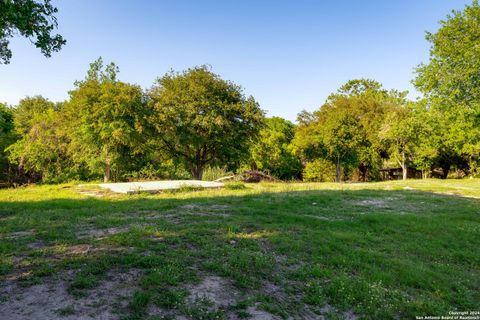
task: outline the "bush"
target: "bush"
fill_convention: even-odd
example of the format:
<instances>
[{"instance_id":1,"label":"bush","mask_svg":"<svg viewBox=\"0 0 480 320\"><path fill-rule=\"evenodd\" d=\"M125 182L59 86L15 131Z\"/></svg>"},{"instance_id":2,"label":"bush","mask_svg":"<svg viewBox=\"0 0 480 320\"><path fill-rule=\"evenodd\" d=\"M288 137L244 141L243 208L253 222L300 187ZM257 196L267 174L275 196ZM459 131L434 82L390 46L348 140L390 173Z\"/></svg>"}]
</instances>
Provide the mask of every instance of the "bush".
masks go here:
<instances>
[{"instance_id":1,"label":"bush","mask_svg":"<svg viewBox=\"0 0 480 320\"><path fill-rule=\"evenodd\" d=\"M325 159L317 159L312 162L307 163L303 171L303 177L304 181L327 182L331 182L335 181L335 165L329 161Z\"/></svg>"},{"instance_id":2,"label":"bush","mask_svg":"<svg viewBox=\"0 0 480 320\"><path fill-rule=\"evenodd\" d=\"M224 167L208 167L204 169L202 180L207 181L213 181L222 177L233 175L233 173L229 171Z\"/></svg>"},{"instance_id":3,"label":"bush","mask_svg":"<svg viewBox=\"0 0 480 320\"><path fill-rule=\"evenodd\" d=\"M175 163L172 159L167 159L163 160L152 161L146 164L138 170L127 173L125 175L121 180L129 180L131 181L146 180L183 179L191 179L191 174L185 169L183 165Z\"/></svg>"}]
</instances>

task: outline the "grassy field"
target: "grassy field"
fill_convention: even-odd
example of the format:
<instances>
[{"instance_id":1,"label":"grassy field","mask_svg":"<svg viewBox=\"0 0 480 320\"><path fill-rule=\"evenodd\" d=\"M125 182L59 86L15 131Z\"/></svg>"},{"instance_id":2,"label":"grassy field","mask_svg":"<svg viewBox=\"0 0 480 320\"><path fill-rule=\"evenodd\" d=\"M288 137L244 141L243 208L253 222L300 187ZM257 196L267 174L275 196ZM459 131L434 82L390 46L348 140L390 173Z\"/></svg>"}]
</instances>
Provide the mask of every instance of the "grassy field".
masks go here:
<instances>
[{"instance_id":1,"label":"grassy field","mask_svg":"<svg viewBox=\"0 0 480 320\"><path fill-rule=\"evenodd\" d=\"M421 315L445 316L452 310L478 310L480 299L480 179L464 180L436 180L355 184L326 184L286 183L246 185L235 183L222 190L190 191L161 194L117 195L101 192L93 187L73 185L45 185L0 191L0 318L11 319L215 319L286 319L412 319Z\"/></svg>"}]
</instances>

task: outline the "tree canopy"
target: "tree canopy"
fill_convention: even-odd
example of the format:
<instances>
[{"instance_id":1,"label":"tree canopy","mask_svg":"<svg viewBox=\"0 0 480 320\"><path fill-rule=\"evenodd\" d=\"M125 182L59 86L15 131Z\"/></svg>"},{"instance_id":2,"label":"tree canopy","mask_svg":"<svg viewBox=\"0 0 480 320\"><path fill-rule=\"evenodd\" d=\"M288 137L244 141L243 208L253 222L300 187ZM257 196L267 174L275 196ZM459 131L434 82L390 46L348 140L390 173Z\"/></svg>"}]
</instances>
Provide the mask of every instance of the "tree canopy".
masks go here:
<instances>
[{"instance_id":1,"label":"tree canopy","mask_svg":"<svg viewBox=\"0 0 480 320\"><path fill-rule=\"evenodd\" d=\"M0 3L0 63L8 64L12 56L12 52L9 47L10 39L17 34L28 38L46 57L50 57L53 52L59 51L66 41L61 35L53 34L53 30L57 27L57 19L55 15L58 10L52 5L50 0L2 0Z\"/></svg>"},{"instance_id":2,"label":"tree canopy","mask_svg":"<svg viewBox=\"0 0 480 320\"><path fill-rule=\"evenodd\" d=\"M292 152L291 142L294 138L295 126L292 122L279 117L265 118L265 124L261 129L258 136L253 139L252 146L250 151L251 159L253 163L254 169L267 170L273 175L281 179L289 180L290 179L297 179L301 177L302 166L299 158Z\"/></svg>"},{"instance_id":3,"label":"tree canopy","mask_svg":"<svg viewBox=\"0 0 480 320\"><path fill-rule=\"evenodd\" d=\"M146 129L146 121L148 113L142 90L139 86L125 83L117 80L118 67L112 63L104 67L102 59L100 58L91 64L85 80L76 82L76 88L70 92L70 99L67 103L65 112L69 123L70 131L69 135L71 140L69 148L74 161L78 163L85 163L92 172L104 172L104 181L109 181L111 177L111 170L118 171L128 166L128 159L136 154L140 154L147 138Z\"/></svg>"},{"instance_id":4,"label":"tree canopy","mask_svg":"<svg viewBox=\"0 0 480 320\"><path fill-rule=\"evenodd\" d=\"M428 152L432 155L431 162L442 167L444 177L448 175L449 168L453 165L459 165L463 162L469 162L472 167L478 160L480 152L480 75L479 71L480 59L480 48L478 44L480 40L480 4L475 0L462 11L454 11L444 20L440 22L441 26L435 33L427 32L426 38L431 43L430 62L419 65L416 71L417 75L414 81L415 87L425 95L426 114L431 119L435 119L434 129L421 142L428 150L434 148L436 152Z\"/></svg>"},{"instance_id":5,"label":"tree canopy","mask_svg":"<svg viewBox=\"0 0 480 320\"><path fill-rule=\"evenodd\" d=\"M154 113L152 122L156 128L158 140L158 146L173 157L180 159L191 172L195 179L201 179L205 165L226 164L232 166L238 165L239 161L248 153L248 140L257 134L264 117L263 112L253 97L245 97L240 86L221 78L203 66L190 69L183 72L171 72L158 79L156 84L149 92L150 103Z\"/></svg>"},{"instance_id":6,"label":"tree canopy","mask_svg":"<svg viewBox=\"0 0 480 320\"><path fill-rule=\"evenodd\" d=\"M10 161L19 165L22 170L33 173L40 173L43 178L47 180L59 176L64 176L69 169L69 165L66 153L66 138L62 131L63 125L58 116L60 106L40 96L33 97L22 99L14 110L14 118L15 132L19 138L16 142L7 148Z\"/></svg>"},{"instance_id":7,"label":"tree canopy","mask_svg":"<svg viewBox=\"0 0 480 320\"><path fill-rule=\"evenodd\" d=\"M294 142L297 152L303 153L306 158L325 158L336 164L336 181L340 181L342 163L345 169L357 167L360 180L368 180L380 168L382 158L385 154L385 147L378 134L385 117L394 107L403 103L406 93L402 92L384 90L379 82L368 79L350 80L335 93L331 95L320 109L309 115L302 113Z\"/></svg>"}]
</instances>

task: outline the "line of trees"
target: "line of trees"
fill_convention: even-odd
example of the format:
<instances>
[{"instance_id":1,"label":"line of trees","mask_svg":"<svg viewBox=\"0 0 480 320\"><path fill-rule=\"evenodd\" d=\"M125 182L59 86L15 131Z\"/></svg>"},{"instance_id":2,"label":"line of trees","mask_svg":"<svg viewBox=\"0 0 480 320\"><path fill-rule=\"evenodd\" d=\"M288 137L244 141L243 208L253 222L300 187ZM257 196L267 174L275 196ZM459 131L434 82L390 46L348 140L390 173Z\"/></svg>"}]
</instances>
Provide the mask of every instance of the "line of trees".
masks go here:
<instances>
[{"instance_id":1,"label":"line of trees","mask_svg":"<svg viewBox=\"0 0 480 320\"><path fill-rule=\"evenodd\" d=\"M205 168L222 168L227 171L241 171L245 169L264 170L281 179L301 179L309 181L376 180L381 179L381 170L386 167L399 167L406 180L409 167L421 170L424 177L431 176L447 177L452 170L471 176L478 175L480 168L480 59L480 6L476 0L462 11L455 11L443 22L437 33L427 33L427 40L431 43L430 62L418 66L413 84L425 97L416 101L408 101L406 92L384 89L380 83L370 79L350 80L329 97L316 112L300 112L296 124L278 117L266 118L254 98L245 96L240 86L222 79L205 66L195 67L182 72L170 72L159 78L150 89L144 91L138 86L118 80L118 67L112 63L105 66L101 58L92 63L84 80L76 81L67 101L54 103L40 96L24 98L15 108L0 104L0 181L14 182L82 180L99 179L120 181L135 178L189 178L202 179Z\"/></svg>"},{"instance_id":2,"label":"line of trees","mask_svg":"<svg viewBox=\"0 0 480 320\"><path fill-rule=\"evenodd\" d=\"M248 138L257 134L264 117L263 112L252 97L245 97L240 87L228 81L223 80L206 67L196 67L180 73L171 72L158 79L152 88L145 93L139 86L117 80L118 68L112 62L105 67L101 58L92 63L85 79L76 82L74 90L69 92L70 99L61 103L53 103L40 96L22 99L15 108L2 107L2 134L9 137L2 146L3 176L8 176L12 166L17 166L18 170L49 181L98 179L102 174L104 181L127 179L132 176L149 175L163 177L188 176L187 169L193 178L201 179L205 166L223 165L233 169L240 161L243 154L248 152Z\"/></svg>"}]
</instances>

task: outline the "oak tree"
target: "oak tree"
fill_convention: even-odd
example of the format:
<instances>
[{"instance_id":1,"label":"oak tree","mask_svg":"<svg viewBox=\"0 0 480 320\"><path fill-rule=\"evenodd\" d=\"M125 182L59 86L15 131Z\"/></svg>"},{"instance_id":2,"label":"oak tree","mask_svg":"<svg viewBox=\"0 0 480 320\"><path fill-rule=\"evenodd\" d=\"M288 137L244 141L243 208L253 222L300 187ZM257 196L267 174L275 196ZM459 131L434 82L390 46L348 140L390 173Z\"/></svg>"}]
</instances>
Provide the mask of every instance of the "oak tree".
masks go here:
<instances>
[{"instance_id":1,"label":"oak tree","mask_svg":"<svg viewBox=\"0 0 480 320\"><path fill-rule=\"evenodd\" d=\"M191 172L194 179L201 179L205 166L233 166L243 158L248 156L248 141L257 134L264 117L263 112L253 97L246 97L243 93L242 88L232 82L224 80L204 66L189 69L182 72L170 72L159 78L149 93L150 103L154 113L152 122L156 129L157 134L158 146L173 158L180 159Z\"/></svg>"}]
</instances>

